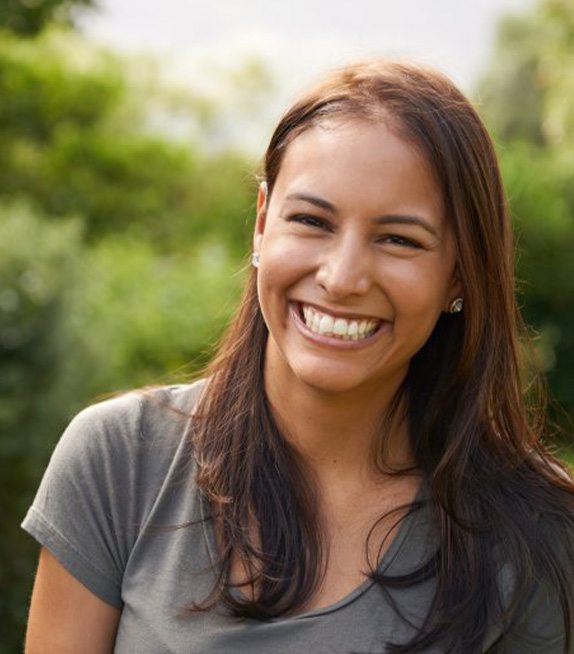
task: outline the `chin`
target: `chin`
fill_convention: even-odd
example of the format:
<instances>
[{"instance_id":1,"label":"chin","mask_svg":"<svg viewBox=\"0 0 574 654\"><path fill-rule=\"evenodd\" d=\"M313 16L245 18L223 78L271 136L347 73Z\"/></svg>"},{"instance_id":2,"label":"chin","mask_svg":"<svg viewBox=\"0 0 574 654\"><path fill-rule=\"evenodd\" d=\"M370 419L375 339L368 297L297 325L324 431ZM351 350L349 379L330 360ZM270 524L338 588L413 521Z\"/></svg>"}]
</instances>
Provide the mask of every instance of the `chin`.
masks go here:
<instances>
[{"instance_id":1,"label":"chin","mask_svg":"<svg viewBox=\"0 0 574 654\"><path fill-rule=\"evenodd\" d=\"M298 381L317 392L330 395L340 395L357 392L362 388L366 388L372 384L372 381L365 378L364 374L357 374L357 371L350 370L345 366L328 366L323 363L322 365L312 366L305 365L301 366L294 366L293 370L294 374Z\"/></svg>"}]
</instances>

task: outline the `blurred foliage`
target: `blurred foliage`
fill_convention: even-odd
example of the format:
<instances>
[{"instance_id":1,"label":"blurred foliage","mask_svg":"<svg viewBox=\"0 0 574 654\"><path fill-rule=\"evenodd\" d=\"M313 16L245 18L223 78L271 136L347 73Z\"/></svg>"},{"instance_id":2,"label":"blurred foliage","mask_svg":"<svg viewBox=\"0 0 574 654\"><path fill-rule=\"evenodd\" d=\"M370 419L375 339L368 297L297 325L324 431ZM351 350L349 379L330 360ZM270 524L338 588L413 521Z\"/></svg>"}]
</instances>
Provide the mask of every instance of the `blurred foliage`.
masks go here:
<instances>
[{"instance_id":1,"label":"blurred foliage","mask_svg":"<svg viewBox=\"0 0 574 654\"><path fill-rule=\"evenodd\" d=\"M11 31L23 37L36 35L45 27L54 22L58 22L62 24L70 24L78 10L95 6L94 0L0 0L0 27Z\"/></svg>"},{"instance_id":2,"label":"blurred foliage","mask_svg":"<svg viewBox=\"0 0 574 654\"><path fill-rule=\"evenodd\" d=\"M508 17L501 23L490 67L479 86L482 112L495 135L516 232L518 255L518 276L523 312L527 321L537 333L536 347L540 362L549 379L555 419L570 430L574 416L574 329L574 200L574 4L569 0L543 0L527 14Z\"/></svg>"},{"instance_id":3,"label":"blurred foliage","mask_svg":"<svg viewBox=\"0 0 574 654\"><path fill-rule=\"evenodd\" d=\"M248 232L247 219L253 189L249 183L249 166L243 157L224 151L207 157L196 148L148 133L146 103L135 104L132 95L142 96L130 87L125 64L113 56L93 50L59 33L50 33L38 40L23 41L5 36L0 41L0 96L4 99L0 109L0 199L23 195L53 217L77 213L84 217L86 238L90 240L128 230L168 251L210 237L222 238L236 253L243 252ZM206 103L188 101L187 110L191 121L198 106L198 121L205 121ZM170 119L166 105L164 120Z\"/></svg>"},{"instance_id":4,"label":"blurred foliage","mask_svg":"<svg viewBox=\"0 0 574 654\"><path fill-rule=\"evenodd\" d=\"M105 391L161 382L163 378L172 382L192 370L185 365L191 362L196 366L206 363L213 345L230 314L243 278L237 271L238 265L217 242L203 242L194 250L168 255L157 253L149 243L130 237L120 237L104 239L87 250L76 271L76 283L69 286L65 314L60 322L59 343L62 354L62 370L56 389L59 406L69 404L71 398L92 398ZM64 356L64 352L78 353L74 358Z\"/></svg>"}]
</instances>

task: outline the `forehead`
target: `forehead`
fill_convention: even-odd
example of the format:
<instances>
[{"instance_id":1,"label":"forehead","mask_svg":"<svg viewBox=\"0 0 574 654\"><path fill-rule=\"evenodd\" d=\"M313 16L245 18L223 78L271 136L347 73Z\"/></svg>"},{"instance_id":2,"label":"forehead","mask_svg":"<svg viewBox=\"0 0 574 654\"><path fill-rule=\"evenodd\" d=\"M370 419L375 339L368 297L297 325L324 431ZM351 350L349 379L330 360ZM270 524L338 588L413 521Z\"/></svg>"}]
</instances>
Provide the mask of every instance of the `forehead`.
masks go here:
<instances>
[{"instance_id":1,"label":"forehead","mask_svg":"<svg viewBox=\"0 0 574 654\"><path fill-rule=\"evenodd\" d=\"M287 146L272 195L287 195L295 191L329 195L325 198L337 205L359 204L379 210L385 205L399 205L403 208L410 204L424 207L439 218L443 213L442 193L431 167L416 145L401 136L390 120L369 121L352 120L322 122L302 132Z\"/></svg>"}]
</instances>

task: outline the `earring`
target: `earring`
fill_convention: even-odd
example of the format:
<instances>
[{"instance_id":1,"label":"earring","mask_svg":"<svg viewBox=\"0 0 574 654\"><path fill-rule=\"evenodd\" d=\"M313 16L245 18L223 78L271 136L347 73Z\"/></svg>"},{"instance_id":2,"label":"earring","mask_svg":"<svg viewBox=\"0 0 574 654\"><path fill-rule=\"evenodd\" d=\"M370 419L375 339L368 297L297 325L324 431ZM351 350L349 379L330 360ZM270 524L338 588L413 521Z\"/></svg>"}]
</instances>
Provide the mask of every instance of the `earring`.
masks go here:
<instances>
[{"instance_id":1,"label":"earring","mask_svg":"<svg viewBox=\"0 0 574 654\"><path fill-rule=\"evenodd\" d=\"M254 252L252 253L251 262L253 267L258 268L259 266L260 259L259 254L258 252Z\"/></svg>"},{"instance_id":2,"label":"earring","mask_svg":"<svg viewBox=\"0 0 574 654\"><path fill-rule=\"evenodd\" d=\"M463 298L459 297L457 297L450 302L448 309L448 313L453 314L454 314L462 312L463 308L464 302Z\"/></svg>"}]
</instances>

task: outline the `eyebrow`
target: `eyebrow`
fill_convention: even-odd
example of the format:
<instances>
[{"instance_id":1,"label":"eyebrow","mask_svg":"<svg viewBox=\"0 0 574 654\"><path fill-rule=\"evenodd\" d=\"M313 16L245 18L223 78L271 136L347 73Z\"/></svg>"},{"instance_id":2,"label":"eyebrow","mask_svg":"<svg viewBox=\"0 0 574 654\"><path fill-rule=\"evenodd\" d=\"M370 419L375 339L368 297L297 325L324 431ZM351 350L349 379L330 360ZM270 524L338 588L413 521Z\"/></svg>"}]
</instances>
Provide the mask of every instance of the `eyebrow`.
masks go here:
<instances>
[{"instance_id":1,"label":"eyebrow","mask_svg":"<svg viewBox=\"0 0 574 654\"><path fill-rule=\"evenodd\" d=\"M293 193L288 195L286 199L302 200L320 208L328 211L333 214L337 213L335 206L326 200L319 197L304 193Z\"/></svg>"},{"instance_id":2,"label":"eyebrow","mask_svg":"<svg viewBox=\"0 0 574 654\"><path fill-rule=\"evenodd\" d=\"M414 225L421 227L437 238L439 237L433 226L429 224L426 220L418 216L398 214L386 214L376 218L372 222L381 225L393 224ZM286 199L298 200L306 202L334 214L338 213L336 207L328 201L319 197L305 193L291 193Z\"/></svg>"}]
</instances>

